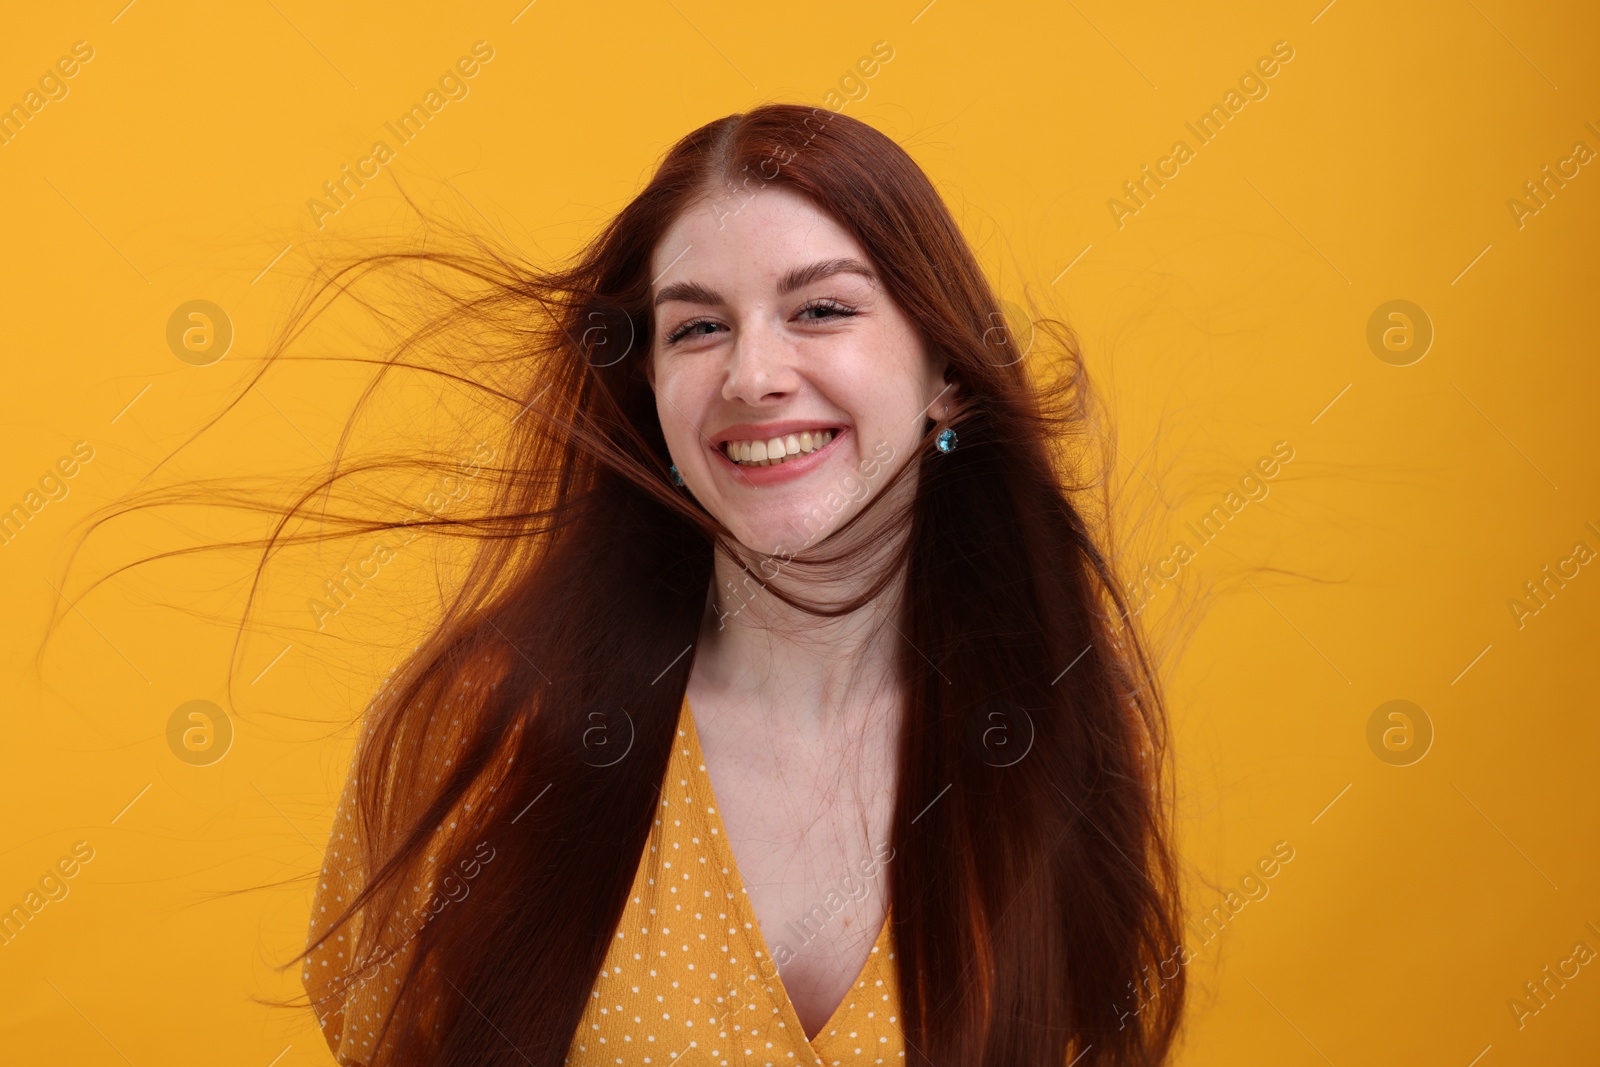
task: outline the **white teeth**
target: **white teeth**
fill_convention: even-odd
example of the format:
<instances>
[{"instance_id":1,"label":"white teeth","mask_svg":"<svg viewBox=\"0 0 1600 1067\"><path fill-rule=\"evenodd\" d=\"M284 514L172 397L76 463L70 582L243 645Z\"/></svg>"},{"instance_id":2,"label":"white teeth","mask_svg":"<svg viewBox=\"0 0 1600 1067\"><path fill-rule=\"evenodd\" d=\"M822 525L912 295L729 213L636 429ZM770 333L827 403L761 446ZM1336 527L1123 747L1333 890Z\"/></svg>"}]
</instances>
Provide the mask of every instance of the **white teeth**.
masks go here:
<instances>
[{"instance_id":1,"label":"white teeth","mask_svg":"<svg viewBox=\"0 0 1600 1067\"><path fill-rule=\"evenodd\" d=\"M833 439L833 430L808 431L762 440L728 442L725 446L725 454L736 463L752 466L765 466L778 465L795 456L810 453L823 447Z\"/></svg>"}]
</instances>

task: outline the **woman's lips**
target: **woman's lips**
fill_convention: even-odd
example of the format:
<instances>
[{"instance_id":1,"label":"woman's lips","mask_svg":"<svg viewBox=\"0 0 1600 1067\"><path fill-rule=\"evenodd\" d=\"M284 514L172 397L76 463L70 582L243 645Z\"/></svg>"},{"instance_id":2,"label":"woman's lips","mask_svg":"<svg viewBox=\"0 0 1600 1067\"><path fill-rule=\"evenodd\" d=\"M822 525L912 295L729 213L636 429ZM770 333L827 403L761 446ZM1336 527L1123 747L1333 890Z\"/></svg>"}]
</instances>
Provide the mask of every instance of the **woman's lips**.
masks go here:
<instances>
[{"instance_id":1,"label":"woman's lips","mask_svg":"<svg viewBox=\"0 0 1600 1067\"><path fill-rule=\"evenodd\" d=\"M735 481L752 486L769 486L793 480L820 466L850 431L846 426L834 429L832 439L825 445L813 451L771 466L756 466L734 463L720 447L711 447L717 462Z\"/></svg>"}]
</instances>

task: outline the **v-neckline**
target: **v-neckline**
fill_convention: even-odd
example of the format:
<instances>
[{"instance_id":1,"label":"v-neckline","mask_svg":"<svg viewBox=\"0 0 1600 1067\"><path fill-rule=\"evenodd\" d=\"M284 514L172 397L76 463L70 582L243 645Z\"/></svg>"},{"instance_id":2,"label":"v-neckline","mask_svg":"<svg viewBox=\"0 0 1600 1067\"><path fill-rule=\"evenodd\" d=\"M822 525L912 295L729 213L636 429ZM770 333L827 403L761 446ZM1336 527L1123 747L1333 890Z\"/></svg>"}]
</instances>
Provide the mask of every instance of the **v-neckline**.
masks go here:
<instances>
[{"instance_id":1,"label":"v-neckline","mask_svg":"<svg viewBox=\"0 0 1600 1067\"><path fill-rule=\"evenodd\" d=\"M680 709L680 722L689 742L690 757L700 768L710 800L707 809L713 843L737 888L734 907L745 927L746 939L755 951L758 963L763 958L773 961L774 973L770 981L776 986L775 994L781 1003L782 1020L799 1034L813 1054L817 1054L816 1042L823 1040L838 1030L853 1007L857 989L881 962L886 962L891 935L892 905L887 907L882 925L862 967L852 979L845 994L813 1037L808 1036L789 995L747 892L722 819L708 767L705 762L691 706L686 695Z\"/></svg>"}]
</instances>

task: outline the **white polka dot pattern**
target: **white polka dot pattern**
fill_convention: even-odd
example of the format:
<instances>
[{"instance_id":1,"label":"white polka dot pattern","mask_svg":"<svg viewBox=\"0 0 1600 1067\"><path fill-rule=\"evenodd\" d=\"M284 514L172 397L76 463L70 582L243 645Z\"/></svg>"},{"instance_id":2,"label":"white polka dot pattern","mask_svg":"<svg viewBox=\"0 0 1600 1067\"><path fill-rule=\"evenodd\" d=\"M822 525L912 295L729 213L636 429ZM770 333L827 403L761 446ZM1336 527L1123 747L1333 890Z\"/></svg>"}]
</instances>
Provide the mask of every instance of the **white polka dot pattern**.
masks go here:
<instances>
[{"instance_id":1,"label":"white polka dot pattern","mask_svg":"<svg viewBox=\"0 0 1600 1067\"><path fill-rule=\"evenodd\" d=\"M770 956L726 838L688 704L684 700L657 818L651 830L627 905L565 1063L575 1067L610 1065L788 1067L799 1064L823 1067L904 1063L904 1043L899 1026L899 994L888 918L854 986L813 1040L808 1040Z\"/></svg>"},{"instance_id":2,"label":"white polka dot pattern","mask_svg":"<svg viewBox=\"0 0 1600 1067\"><path fill-rule=\"evenodd\" d=\"M387 1003L392 1002L397 965L405 961L398 952L392 961L361 967L353 963L362 922L361 914L330 937L330 925L362 888L360 835L355 817L355 798L359 781L353 765L342 791L314 897L311 924L312 951L303 968L302 981L336 1061L342 1065L359 1065L370 1061L374 1025ZM363 741L370 730L370 723L363 732Z\"/></svg>"},{"instance_id":3,"label":"white polka dot pattern","mask_svg":"<svg viewBox=\"0 0 1600 1067\"><path fill-rule=\"evenodd\" d=\"M450 899L441 892L447 857L428 849L412 878L381 895L372 912L389 916L384 931L368 930L369 916L365 910L335 932L332 922L365 887L362 824L357 812L359 755L351 767L340 797L313 900L309 939L310 953L303 966L302 982L334 1058L343 1067L365 1067L392 1046L386 1037L384 1048L377 1047L377 1033L382 1021L392 1013L418 1012L420 1007L399 996L400 976L411 965L416 935ZM479 682L461 679L462 694L445 699L433 724L432 764L414 769L438 781L451 767L456 746L464 742L459 718L449 715L449 708ZM479 833L494 816L491 784L480 799L463 804L458 814L436 827L440 838L462 827ZM393 670L376 693L357 742L358 754L374 737L374 711L390 699ZM381 947L369 946L369 933L381 933Z\"/></svg>"},{"instance_id":4,"label":"white polka dot pattern","mask_svg":"<svg viewBox=\"0 0 1600 1067\"><path fill-rule=\"evenodd\" d=\"M901 1064L905 1056L890 922L886 920L854 986L813 1040L808 1040L770 955L729 847L689 706L683 700L657 812L620 922L565 1061L570 1066L651 1064L659 1067ZM376 1030L389 1012L415 1010L403 1001L395 1005L399 972L409 961L411 916L437 896L431 861L417 885L404 887L392 904L402 920L382 954L354 959L363 917L335 933L328 928L337 913L360 891L362 850L355 810L357 779L353 766L340 797L313 903L310 944L302 979L335 1060L344 1067L361 1067L376 1058ZM495 805L485 802L471 815L492 820ZM372 736L369 721L361 740Z\"/></svg>"}]
</instances>

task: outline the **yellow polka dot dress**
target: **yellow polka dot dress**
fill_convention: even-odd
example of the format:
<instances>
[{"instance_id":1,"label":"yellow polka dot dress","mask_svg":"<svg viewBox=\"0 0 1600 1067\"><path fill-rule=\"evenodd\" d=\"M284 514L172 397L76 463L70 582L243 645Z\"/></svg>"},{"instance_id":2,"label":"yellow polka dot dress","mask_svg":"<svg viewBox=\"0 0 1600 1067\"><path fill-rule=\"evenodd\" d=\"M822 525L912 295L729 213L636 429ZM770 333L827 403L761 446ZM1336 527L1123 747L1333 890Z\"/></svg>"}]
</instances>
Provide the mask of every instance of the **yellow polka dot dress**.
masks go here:
<instances>
[{"instance_id":1,"label":"yellow polka dot dress","mask_svg":"<svg viewBox=\"0 0 1600 1067\"><path fill-rule=\"evenodd\" d=\"M728 844L687 700L681 706L675 742L663 782L662 797L622 918L566 1059L571 1067L615 1065L770 1067L903 1064L904 1052L890 923L887 919L854 986L814 1038L808 1040L770 954Z\"/></svg>"}]
</instances>

